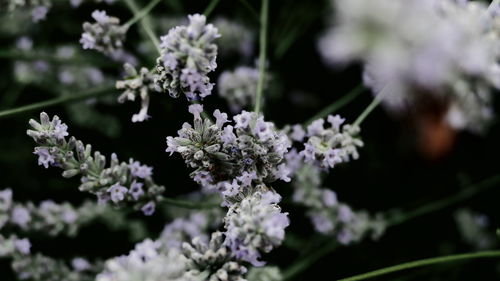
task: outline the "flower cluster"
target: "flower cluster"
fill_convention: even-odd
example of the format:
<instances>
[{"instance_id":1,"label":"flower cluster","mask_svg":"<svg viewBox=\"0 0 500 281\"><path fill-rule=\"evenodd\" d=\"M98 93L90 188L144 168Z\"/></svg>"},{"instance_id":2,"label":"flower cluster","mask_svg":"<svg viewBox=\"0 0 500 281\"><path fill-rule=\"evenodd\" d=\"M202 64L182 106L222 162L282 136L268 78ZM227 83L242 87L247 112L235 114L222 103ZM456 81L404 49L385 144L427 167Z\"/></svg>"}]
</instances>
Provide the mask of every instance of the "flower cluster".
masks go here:
<instances>
[{"instance_id":1,"label":"flower cluster","mask_svg":"<svg viewBox=\"0 0 500 281\"><path fill-rule=\"evenodd\" d=\"M7 0L8 11L12 11L21 8L31 9L31 17L34 22L38 22L45 19L47 14L52 6L52 0ZM0 3L0 8L2 5Z\"/></svg>"},{"instance_id":2,"label":"flower cluster","mask_svg":"<svg viewBox=\"0 0 500 281\"><path fill-rule=\"evenodd\" d=\"M225 71L219 76L218 83L218 92L220 96L226 99L232 112L238 112L250 105L254 104L259 73L258 69L243 66L237 68L233 71Z\"/></svg>"},{"instance_id":3,"label":"flower cluster","mask_svg":"<svg viewBox=\"0 0 500 281\"><path fill-rule=\"evenodd\" d=\"M187 275L190 276L196 277L200 280L215 281L246 281L242 276L247 272L247 268L234 261L233 255L224 244L224 238L223 233L219 232L212 233L210 241L208 243L198 238L194 238L191 243L184 243L182 246L183 253L187 260Z\"/></svg>"},{"instance_id":4,"label":"flower cluster","mask_svg":"<svg viewBox=\"0 0 500 281\"><path fill-rule=\"evenodd\" d=\"M25 238L19 238L15 236L4 237L3 235L0 235L0 257L7 257L19 255L30 255L31 244L29 240Z\"/></svg>"},{"instance_id":5,"label":"flower cluster","mask_svg":"<svg viewBox=\"0 0 500 281\"><path fill-rule=\"evenodd\" d=\"M152 168L141 164L131 158L128 163L119 161L115 154L111 155L110 165L106 169L106 157L96 150L92 156L92 147L84 144L72 136L66 141L67 131L67 126L55 115L51 121L49 116L43 112L40 116L40 123L32 119L29 123L33 129L26 132L39 146L35 148L34 154L38 155L38 163L46 168L50 166L58 167L64 170L62 175L67 178L80 175L81 181L80 190L90 192L98 196L100 202L106 202L111 201L116 204L127 202L135 203L136 207L141 209L147 215L151 215L154 211L156 202L161 199L161 194L164 190L163 186L156 185L152 178Z\"/></svg>"},{"instance_id":6,"label":"flower cluster","mask_svg":"<svg viewBox=\"0 0 500 281\"><path fill-rule=\"evenodd\" d=\"M160 281L164 280L173 281L197 281L195 278L184 278L186 270L186 260L178 250L173 249L164 254L159 251L161 243L148 239L136 245L135 249L130 252L129 255L117 257L106 261L104 271L97 276L96 281L130 281L137 280Z\"/></svg>"},{"instance_id":7,"label":"flower cluster","mask_svg":"<svg viewBox=\"0 0 500 281\"><path fill-rule=\"evenodd\" d=\"M120 20L115 17L108 16L105 11L96 10L92 14L92 16L96 22L94 23L85 22L83 25L84 32L81 37L80 42L84 49L94 49L104 54L115 58L122 55L122 51L123 43L127 29L126 27L120 25Z\"/></svg>"},{"instance_id":8,"label":"flower cluster","mask_svg":"<svg viewBox=\"0 0 500 281\"><path fill-rule=\"evenodd\" d=\"M222 222L222 212L220 208L213 208L215 209L204 211L192 212L184 216L177 217L171 222L165 226L158 240L162 243L163 247L180 249L183 243L193 240L195 238L207 242L209 238L207 234L212 230L218 228Z\"/></svg>"},{"instance_id":9,"label":"flower cluster","mask_svg":"<svg viewBox=\"0 0 500 281\"><path fill-rule=\"evenodd\" d=\"M384 104L390 109L397 112L418 109L424 106L428 110L429 105L440 108L444 119L453 127L461 129L481 130L492 117L491 99L491 87L500 87L499 73L500 69L498 62L500 55L498 47L499 38L496 14L498 7L492 8L493 14L479 1L429 0L394 1L390 0L342 0L332 2L337 12L335 24L321 40L319 46L322 53L329 62L346 62L355 60L364 64L366 68L365 83L378 93Z\"/></svg>"},{"instance_id":10,"label":"flower cluster","mask_svg":"<svg viewBox=\"0 0 500 281\"><path fill-rule=\"evenodd\" d=\"M119 212L114 211L104 205L99 205L89 201L84 202L81 206L75 207L68 203L58 204L50 200L42 201L38 206L30 202L22 204L12 201L12 189L0 190L0 229L4 229L10 227L16 227L29 232L35 231L45 233L51 236L55 236L61 233L71 236L75 236L80 227L98 218L104 219L108 217L118 226L120 219L123 219Z\"/></svg>"},{"instance_id":11,"label":"flower cluster","mask_svg":"<svg viewBox=\"0 0 500 281\"><path fill-rule=\"evenodd\" d=\"M13 270L16 274L19 280L32 280L36 281L55 280L82 281L89 281L93 280L93 276L98 269L99 271L99 265L92 265L86 260L82 258L74 258L72 264L72 269L62 261L50 258L38 253L34 255L31 254L31 244L29 240L25 238L22 239L15 236L5 237L0 234L0 257L12 259L11 266Z\"/></svg>"},{"instance_id":12,"label":"flower cluster","mask_svg":"<svg viewBox=\"0 0 500 281\"><path fill-rule=\"evenodd\" d=\"M316 166L306 164L299 168L296 172L293 183L294 191L293 198L294 202L298 203L308 208L307 214L310 218L316 230L322 234L335 236L340 243L345 245L360 241L369 233L371 233L372 239L376 239L382 235L386 227L385 220L380 216L371 217L366 211L354 211L346 204L338 202L336 193L330 189L320 187L322 183L321 178L321 170Z\"/></svg>"},{"instance_id":13,"label":"flower cluster","mask_svg":"<svg viewBox=\"0 0 500 281\"><path fill-rule=\"evenodd\" d=\"M316 120L307 126L307 133L304 135L308 138L304 145L304 149L299 154L303 156L306 163L313 163L324 169L331 168L340 163L347 162L351 159L357 159L359 156L357 148L363 146L361 139L357 137L360 131L359 126L354 126L347 124L343 125L345 120L338 115L328 115L327 120L331 127L329 128L324 128L325 120L321 119ZM299 127L294 127L291 137L298 141L304 134Z\"/></svg>"},{"instance_id":14,"label":"flower cluster","mask_svg":"<svg viewBox=\"0 0 500 281\"><path fill-rule=\"evenodd\" d=\"M189 110L194 116L194 127L187 123L178 131L179 137L167 137L168 153L178 152L189 167L196 169L191 175L195 181L208 188L220 190L225 197L232 197L249 188L260 183L269 183L278 179L289 181L288 170L283 162L284 156L291 144L286 134L276 131L273 123L264 121L263 117L256 114L244 111L233 117L234 125L224 125L229 122L227 114L216 110L213 115L216 119L215 125L207 118L202 119L200 114L203 109L201 105L190 105Z\"/></svg>"},{"instance_id":15,"label":"flower cluster","mask_svg":"<svg viewBox=\"0 0 500 281\"><path fill-rule=\"evenodd\" d=\"M490 225L489 218L483 214L476 213L468 209L459 209L454 213L455 220L460 233L464 241L478 250L482 250L489 249L493 248L498 243L496 238L492 231L489 228Z\"/></svg>"},{"instance_id":16,"label":"flower cluster","mask_svg":"<svg viewBox=\"0 0 500 281\"><path fill-rule=\"evenodd\" d=\"M219 17L214 20L214 24L218 29L221 36L219 43L221 56L227 56L231 54L237 54L241 55L246 58L252 57L254 41L254 36L253 32L243 25L237 22L224 18Z\"/></svg>"},{"instance_id":17,"label":"flower cluster","mask_svg":"<svg viewBox=\"0 0 500 281\"><path fill-rule=\"evenodd\" d=\"M285 233L284 229L289 225L288 213L282 213L278 204L282 197L273 191L257 191L245 198L240 202L235 204L230 207L224 221L225 221L226 235L225 243L237 258L251 263L255 266L261 266L265 263L260 261L261 253L265 253L269 252L275 247L280 245L284 238Z\"/></svg>"},{"instance_id":18,"label":"flower cluster","mask_svg":"<svg viewBox=\"0 0 500 281\"><path fill-rule=\"evenodd\" d=\"M188 100L194 100L205 97L211 94L213 87L207 74L216 68L217 45L212 42L220 36L216 28L211 24L206 24L206 18L202 15L197 14L189 16L189 26L178 26L170 30L167 35L161 37L161 55L157 60L157 69L158 75L156 81L161 88L169 93L173 97L178 97L181 93L185 94Z\"/></svg>"},{"instance_id":19,"label":"flower cluster","mask_svg":"<svg viewBox=\"0 0 500 281\"><path fill-rule=\"evenodd\" d=\"M146 120L149 118L148 111L150 96L150 92L161 92L161 90L155 82L157 75L152 73L146 68L142 67L139 72L130 64L126 63L124 67L126 74L125 80L117 81L116 84L116 88L124 91L118 98L118 102L122 103L126 100L134 101L137 97L141 97L141 108L140 112L132 116L132 122L141 122Z\"/></svg>"}]
</instances>

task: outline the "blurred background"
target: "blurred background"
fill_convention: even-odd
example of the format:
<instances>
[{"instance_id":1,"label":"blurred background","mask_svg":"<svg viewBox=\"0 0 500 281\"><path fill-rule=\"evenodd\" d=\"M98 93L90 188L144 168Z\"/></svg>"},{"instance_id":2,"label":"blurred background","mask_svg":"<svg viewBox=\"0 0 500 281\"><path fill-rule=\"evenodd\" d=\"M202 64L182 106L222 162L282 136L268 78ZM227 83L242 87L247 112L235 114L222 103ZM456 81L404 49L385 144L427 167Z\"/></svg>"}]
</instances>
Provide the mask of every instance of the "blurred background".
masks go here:
<instances>
[{"instance_id":1,"label":"blurred background","mask_svg":"<svg viewBox=\"0 0 500 281\"><path fill-rule=\"evenodd\" d=\"M364 209L372 213L400 210L410 210L456 194L468 186L499 173L498 167L500 135L497 121L482 136L456 131L419 116L393 116L379 106L363 124L360 132L365 145L360 151L360 159L334 168L326 179L324 185L334 190L341 201L348 203L355 209ZM111 85L123 76L121 64L91 50L83 50L78 42L82 32L82 22L89 21L92 10L101 9L125 22L132 16L126 6L118 1L111 5L88 1L73 9L66 1L55 1L46 19L33 24L27 11L0 11L0 111L81 92L93 87L96 81L82 81L86 68L96 68L103 73L99 84ZM264 115L280 127L305 122L325 106L339 99L361 83L361 71L358 66L332 69L323 62L317 50L317 42L332 15L329 1L271 1L268 52L268 68L271 78L265 93ZM154 179L167 187L166 195L172 197L198 190L196 185L189 177L189 171L178 154L171 157L165 152L165 138L176 134L183 122L191 120L185 98L173 99L166 94L153 94L149 112L152 118L142 123L132 123L130 117L138 111L139 102L116 103L119 90L110 90L109 94L87 100L42 109L51 115L56 114L68 125L70 133L106 155L116 152L123 161L131 157L154 167ZM463 238L455 220L455 212L462 207L487 216L487 230L493 237L492 249L498 244L495 235L499 220L500 186L491 188L471 198L438 211L390 228L378 242L367 239L356 245L340 247L297 276L294 280L331 280L415 259L476 250ZM15 200L23 202L50 199L78 204L94 196L78 191L78 179L65 179L60 176L60 170L40 167L33 153L33 142L26 134L29 118L38 118L39 109L0 118L0 188L13 188ZM34 251L61 258L80 256L103 259L127 253L135 243L146 237L156 237L171 218L167 212L159 212L150 218L134 212L127 216L130 221L142 221L132 236L125 230L97 222L82 229L77 238L58 237L52 238L38 234L29 235ZM379 280L499 280L500 264L494 260L476 260L465 264L450 263L392 275ZM221 0L207 22L223 17L244 25L254 34L249 54L219 54L217 71L209 75L215 83L221 72L241 65L254 66L258 53L258 23L254 14L239 1ZM306 249L317 246L311 243L330 239L314 232L302 209L286 202L282 208L289 213L292 223L287 232L306 243L301 250L282 246L264 258L270 262L283 268L308 254ZM190 1L164 0L151 13L157 35L163 35L177 22L188 14L203 12L210 1ZM153 66L156 55L137 24L127 34L124 48L136 57L139 66ZM337 112L352 123L374 98L368 89ZM216 90L204 100L205 108L210 112L217 109L229 112L227 103ZM0 260L0 280L14 280L8 260ZM286 198L292 193L289 183L277 183L275 189ZM57 54L64 52L64 47L73 48L72 59L57 59ZM22 37L30 38L32 46L23 50ZM260 1L248 1L255 11L259 10ZM149 1L138 1L143 7Z\"/></svg>"}]
</instances>

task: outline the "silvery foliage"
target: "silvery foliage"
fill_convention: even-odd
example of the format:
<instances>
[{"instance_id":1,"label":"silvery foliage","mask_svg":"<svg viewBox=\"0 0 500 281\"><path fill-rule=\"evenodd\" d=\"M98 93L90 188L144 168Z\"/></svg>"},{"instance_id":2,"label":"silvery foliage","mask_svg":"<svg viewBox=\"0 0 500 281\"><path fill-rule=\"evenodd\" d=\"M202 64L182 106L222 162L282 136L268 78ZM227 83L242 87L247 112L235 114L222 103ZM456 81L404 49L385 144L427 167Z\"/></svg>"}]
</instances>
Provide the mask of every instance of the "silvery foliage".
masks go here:
<instances>
[{"instance_id":1,"label":"silvery foliage","mask_svg":"<svg viewBox=\"0 0 500 281\"><path fill-rule=\"evenodd\" d=\"M15 227L27 232L38 232L45 233L51 236L56 236L60 234L64 234L70 236L75 236L80 228L85 225L96 219L106 219L108 218L116 223L123 219L121 213L115 211L104 205L100 205L90 201L86 201L77 208L67 202L59 204L49 200L42 201L40 204L36 205L31 202L23 203L14 202L11 189L0 190L0 229Z\"/></svg>"},{"instance_id":2,"label":"silvery foliage","mask_svg":"<svg viewBox=\"0 0 500 281\"><path fill-rule=\"evenodd\" d=\"M491 224L488 217L484 214L480 214L469 209L460 209L455 212L454 217L457 224L458 229L462 238L465 242L473 247L478 250L490 249L494 247L498 244L497 239L489 228Z\"/></svg>"},{"instance_id":3,"label":"silvery foliage","mask_svg":"<svg viewBox=\"0 0 500 281\"><path fill-rule=\"evenodd\" d=\"M214 23L222 37L219 40L219 49L221 56L228 56L231 54L239 54L246 58L248 58L252 55L255 38L254 33L250 30L246 26L235 21L224 18L219 17L214 20Z\"/></svg>"},{"instance_id":4,"label":"silvery foliage","mask_svg":"<svg viewBox=\"0 0 500 281\"><path fill-rule=\"evenodd\" d=\"M99 265L92 265L83 258L77 258L73 259L73 264L71 268L62 261L50 258L39 253L35 254L31 254L31 244L29 240L25 238L21 239L15 236L4 237L0 234L0 258L11 258L11 267L19 280L30 280L37 281L56 280L79 281L89 281L93 280L96 271L99 270Z\"/></svg>"},{"instance_id":5,"label":"silvery foliage","mask_svg":"<svg viewBox=\"0 0 500 281\"><path fill-rule=\"evenodd\" d=\"M338 201L336 193L330 189L326 188L322 188L321 171L318 167L308 164L304 164L296 173L292 182L294 190L293 198L294 202L298 203L308 208L307 215L311 220L316 230L320 233L336 237L339 243L346 245L361 241L366 236L371 234L372 239L378 239L385 232L386 224L384 218L379 215L372 216L365 211L354 211L346 204Z\"/></svg>"},{"instance_id":6,"label":"silvery foliage","mask_svg":"<svg viewBox=\"0 0 500 281\"><path fill-rule=\"evenodd\" d=\"M281 196L273 191L266 191L262 189L254 192L231 206L224 220L226 230L225 234L226 238L224 243L230 248L232 253L239 259L249 262L255 266L261 266L266 264L260 260L261 254L270 252L273 248L281 245L285 235L285 229L290 223L287 213L282 213L278 204L281 200Z\"/></svg>"},{"instance_id":7,"label":"silvery foliage","mask_svg":"<svg viewBox=\"0 0 500 281\"><path fill-rule=\"evenodd\" d=\"M210 240L208 243L198 238L194 238L191 243L183 243L182 248L183 255L187 258L187 275L190 276L196 277L200 280L215 281L245 281L243 276L247 271L246 267L239 264L234 258L233 254L224 244L224 235L220 232L213 232Z\"/></svg>"},{"instance_id":8,"label":"silvery foliage","mask_svg":"<svg viewBox=\"0 0 500 281\"><path fill-rule=\"evenodd\" d=\"M96 10L91 14L96 23L84 22L83 27L84 31L79 42L82 44L83 49L93 49L113 58L117 58L123 55L123 51L122 49L127 29L125 26L121 26L118 18L107 15L105 11Z\"/></svg>"},{"instance_id":9,"label":"silvery foliage","mask_svg":"<svg viewBox=\"0 0 500 281\"><path fill-rule=\"evenodd\" d=\"M384 105L394 112L403 112L414 109L415 105L436 104L443 108L444 119L454 128L480 131L493 116L491 91L493 87L500 88L500 68L498 62L500 57L499 40L499 20L496 15L499 7L493 7L488 10L480 1L432 0L413 0L409 1L393 0L343 0L331 1L336 11L335 22L319 42L320 51L328 62L339 63L358 61L365 65L365 82L375 93L379 93Z\"/></svg>"},{"instance_id":10,"label":"silvery foliage","mask_svg":"<svg viewBox=\"0 0 500 281\"><path fill-rule=\"evenodd\" d=\"M33 22L38 22L45 19L47 14L50 9L52 5L52 0L6 0L7 9L11 12L18 9L29 9ZM0 8L5 4L0 3Z\"/></svg>"},{"instance_id":11,"label":"silvery foliage","mask_svg":"<svg viewBox=\"0 0 500 281\"><path fill-rule=\"evenodd\" d=\"M149 118L148 111L150 100L150 92L161 92L161 90L155 82L157 75L148 70L147 68L143 67L138 71L130 64L126 63L124 67L126 74L125 80L116 81L116 88L120 90L124 90L122 94L118 98L118 100L121 104L127 100L133 101L139 96L141 100L141 108L140 112L132 116L132 122L141 122L146 120Z\"/></svg>"},{"instance_id":12,"label":"silvery foliage","mask_svg":"<svg viewBox=\"0 0 500 281\"><path fill-rule=\"evenodd\" d=\"M92 156L92 145L85 145L73 136L66 140L68 133L66 124L62 123L58 116L54 116L52 120L43 111L40 115L40 123L32 119L29 123L33 129L26 132L39 146L35 147L34 154L38 155L38 164L48 168L49 166L58 167L64 170L62 177L69 178L77 175L81 175L81 183L79 190L96 194L100 202L112 201L115 205L121 205L125 203L132 203L147 215L151 215L154 211L156 202L160 199L165 187L156 185L152 178L152 168L141 164L131 158L128 163L119 161L115 153L111 155L109 167L106 167L106 157L96 150Z\"/></svg>"},{"instance_id":13,"label":"silvery foliage","mask_svg":"<svg viewBox=\"0 0 500 281\"><path fill-rule=\"evenodd\" d=\"M233 71L225 71L219 76L218 83L218 92L220 96L226 99L232 112L239 112L250 105L254 104L259 74L258 69L243 66L237 68Z\"/></svg>"},{"instance_id":14,"label":"silvery foliage","mask_svg":"<svg viewBox=\"0 0 500 281\"><path fill-rule=\"evenodd\" d=\"M249 271L247 275L247 280L250 281L282 281L283 277L279 267L275 266L266 266L262 267L252 267Z\"/></svg>"},{"instance_id":15,"label":"silvery foliage","mask_svg":"<svg viewBox=\"0 0 500 281\"><path fill-rule=\"evenodd\" d=\"M358 137L360 130L359 126L355 126L347 124L343 124L345 120L338 115L330 115L326 118L331 127L325 129L325 119L317 119L307 126L307 133L304 135L308 138L304 145L304 149L299 154L303 156L306 163L312 163L324 169L333 168L336 164L347 162L351 159L359 159L359 154L356 148L364 146L362 140ZM298 132L294 130L294 135Z\"/></svg>"},{"instance_id":16,"label":"silvery foliage","mask_svg":"<svg viewBox=\"0 0 500 281\"><path fill-rule=\"evenodd\" d=\"M185 26L178 26L171 29L167 35L161 37L161 54L157 61L157 66L156 68L158 75L156 82L160 87L172 97L177 98L181 93L185 95L188 100L197 100L210 95L214 84L210 80L207 74L216 68L217 45L212 42L220 36L217 29L211 24L206 24L206 19L204 15L195 14L188 16L189 20L189 25Z\"/></svg>"},{"instance_id":17,"label":"silvery foliage","mask_svg":"<svg viewBox=\"0 0 500 281\"><path fill-rule=\"evenodd\" d=\"M273 123L264 121L263 117L253 113L245 111L233 117L234 125L224 125L229 122L227 114L214 110L215 124L207 118L202 118L200 114L204 109L200 104L189 106L189 110L194 116L194 127L187 123L183 124L182 129L178 131L178 137L167 137L167 151L171 154L175 152L179 153L189 167L196 169L191 175L194 180L206 188L220 191L226 199L226 204L231 204L230 199L258 184L265 183L270 183L278 179L289 181L288 171L283 158L291 144L286 134L277 131Z\"/></svg>"}]
</instances>

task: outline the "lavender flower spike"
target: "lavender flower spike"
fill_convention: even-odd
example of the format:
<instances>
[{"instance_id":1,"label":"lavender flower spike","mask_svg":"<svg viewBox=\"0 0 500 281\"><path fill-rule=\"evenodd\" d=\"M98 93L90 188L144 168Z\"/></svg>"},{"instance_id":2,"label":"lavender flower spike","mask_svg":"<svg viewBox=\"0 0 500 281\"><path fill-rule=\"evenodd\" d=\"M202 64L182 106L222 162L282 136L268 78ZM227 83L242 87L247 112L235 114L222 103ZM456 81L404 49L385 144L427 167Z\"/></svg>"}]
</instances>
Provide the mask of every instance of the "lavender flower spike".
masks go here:
<instances>
[{"instance_id":1,"label":"lavender flower spike","mask_svg":"<svg viewBox=\"0 0 500 281\"><path fill-rule=\"evenodd\" d=\"M62 168L64 171L62 175L67 178L80 175L81 181L80 190L89 192L98 196L100 202L106 202L110 200L115 204L120 205L126 203L133 203L137 209L143 209L146 214L151 214L157 201L161 199L161 194L164 190L163 186L156 185L152 178L152 168L145 166L130 158L129 165L125 162L120 162L115 154L111 154L109 166L106 168L106 158L97 151L92 154L92 147L72 137L66 140L67 132L67 127L56 115L51 120L47 114L43 112L40 115L40 122L33 120L29 122L33 129L26 132L39 146L35 147L35 153L39 155L39 164L46 167L51 166ZM137 189L138 183L144 192L140 193Z\"/></svg>"},{"instance_id":2,"label":"lavender flower spike","mask_svg":"<svg viewBox=\"0 0 500 281\"><path fill-rule=\"evenodd\" d=\"M206 24L206 19L204 15L195 14L188 16L190 25L184 26L178 26L170 30L167 35L161 37L161 55L157 60L157 71L159 75L156 80L157 84L172 97L176 98L182 93L186 96L188 100L194 100L201 99L211 94L214 85L206 74L215 70L216 66L217 46L212 42L221 35L212 24Z\"/></svg>"}]
</instances>

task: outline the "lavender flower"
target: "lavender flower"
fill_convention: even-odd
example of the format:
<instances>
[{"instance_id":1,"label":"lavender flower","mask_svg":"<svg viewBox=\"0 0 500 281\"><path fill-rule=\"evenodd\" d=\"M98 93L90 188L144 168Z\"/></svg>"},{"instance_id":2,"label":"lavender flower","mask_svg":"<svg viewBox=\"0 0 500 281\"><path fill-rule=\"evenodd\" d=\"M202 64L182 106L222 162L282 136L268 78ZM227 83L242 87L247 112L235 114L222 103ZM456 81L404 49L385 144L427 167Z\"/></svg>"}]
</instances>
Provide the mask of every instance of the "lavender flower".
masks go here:
<instances>
[{"instance_id":1,"label":"lavender flower","mask_svg":"<svg viewBox=\"0 0 500 281\"><path fill-rule=\"evenodd\" d=\"M51 236L55 236L63 233L69 236L75 236L80 228L82 226L94 220L99 218L103 219L108 218L117 225L124 219L121 214L101 205L87 201L77 207L75 207L68 203L63 203L59 204L49 200L42 201L38 206L30 202L24 203L12 202L12 192L10 189L0 190L0 230L5 226L20 228L22 231L31 232L40 232Z\"/></svg>"},{"instance_id":2,"label":"lavender flower","mask_svg":"<svg viewBox=\"0 0 500 281\"><path fill-rule=\"evenodd\" d=\"M184 243L182 246L183 253L187 260L187 275L199 278L199 280L222 281L244 281L243 275L247 272L247 269L234 260L234 257L224 244L224 238L222 232L213 232L210 240L208 243L198 238L194 238L191 243Z\"/></svg>"},{"instance_id":3,"label":"lavender flower","mask_svg":"<svg viewBox=\"0 0 500 281\"><path fill-rule=\"evenodd\" d=\"M214 24L217 28L221 35L219 42L221 56L225 57L232 55L240 55L246 58L250 58L253 54L255 37L252 31L246 26L235 21L224 18L219 18L214 19Z\"/></svg>"},{"instance_id":4,"label":"lavender flower","mask_svg":"<svg viewBox=\"0 0 500 281\"><path fill-rule=\"evenodd\" d=\"M47 14L50 9L52 5L52 1L50 0L8 0L7 6L9 11L13 11L20 8L29 9L31 16L33 22L38 22L45 19Z\"/></svg>"},{"instance_id":5,"label":"lavender flower","mask_svg":"<svg viewBox=\"0 0 500 281\"><path fill-rule=\"evenodd\" d=\"M96 281L130 281L137 280L160 281L166 280L173 281L194 281L197 279L184 277L186 270L186 259L178 250L174 249L170 250L166 253L161 253L160 250L161 243L148 239L136 245L135 249L125 256L122 256L106 261L104 271L97 275Z\"/></svg>"},{"instance_id":6,"label":"lavender flower","mask_svg":"<svg viewBox=\"0 0 500 281\"><path fill-rule=\"evenodd\" d=\"M337 164L347 162L351 159L357 159L359 156L357 148L363 146L363 143L357 136L360 130L358 126L342 125L345 121L338 115L335 116L329 115L327 119L331 126L330 128L324 128L324 119L319 119L312 122L307 128L307 135L308 139L304 145L305 148L299 153L304 157L304 161L308 163L314 163L323 169L332 168Z\"/></svg>"},{"instance_id":7,"label":"lavender flower","mask_svg":"<svg viewBox=\"0 0 500 281\"><path fill-rule=\"evenodd\" d=\"M61 168L64 170L63 177L72 177L81 174L81 183L79 190L91 192L96 195L104 202L111 200L116 204L121 204L127 202L134 203L136 207L150 214L155 204L161 197L164 187L156 185L151 176L151 168L144 166L132 159L127 163L119 161L115 154L111 154L110 166L106 169L106 158L97 151L92 155L92 149L90 145L85 145L71 136L67 142L67 126L55 115L51 121L47 113L41 113L40 117L41 123L30 119L30 125L35 130L28 130L27 134L40 146L35 148L35 152L42 150L48 152L52 161L46 161L46 155L42 154L42 162L39 158L39 163ZM127 192L132 184L142 183L145 191L141 197Z\"/></svg>"},{"instance_id":8,"label":"lavender flower","mask_svg":"<svg viewBox=\"0 0 500 281\"><path fill-rule=\"evenodd\" d=\"M300 167L295 174L292 183L294 190L293 199L295 202L308 208L307 215L310 219L316 231L325 235L334 236L340 243L345 245L361 241L366 235L371 234L373 239L377 239L384 233L386 226L385 220L381 215L371 216L365 211L353 211L347 204L339 202L335 192L326 188L321 188L322 181L320 168L309 164L305 164Z\"/></svg>"},{"instance_id":9,"label":"lavender flower","mask_svg":"<svg viewBox=\"0 0 500 281\"><path fill-rule=\"evenodd\" d=\"M97 22L93 23L85 22L83 25L84 32L81 37L80 42L84 49L94 49L106 55L116 58L122 54L123 41L124 41L127 28L120 25L120 20L117 18L108 16L105 11L95 10L92 14L93 19Z\"/></svg>"},{"instance_id":10,"label":"lavender flower","mask_svg":"<svg viewBox=\"0 0 500 281\"><path fill-rule=\"evenodd\" d=\"M189 16L189 26L178 26L170 30L167 35L161 37L161 55L157 60L157 72L159 75L156 79L156 83L165 91L169 92L170 96L177 98L181 93L185 94L188 100L194 100L205 97L211 94L213 86L207 74L216 69L217 46L212 42L220 36L217 30L212 24L206 24L206 18L202 15L197 14Z\"/></svg>"},{"instance_id":11,"label":"lavender flower","mask_svg":"<svg viewBox=\"0 0 500 281\"><path fill-rule=\"evenodd\" d=\"M243 109L254 103L259 73L258 69L243 66L237 68L233 71L225 71L219 76L218 83L218 91L220 96L226 99L232 112L239 112Z\"/></svg>"},{"instance_id":12,"label":"lavender flower","mask_svg":"<svg viewBox=\"0 0 500 281\"><path fill-rule=\"evenodd\" d=\"M219 120L216 124L212 124L209 119L202 119L199 113L201 105L191 105L190 110L194 116L194 127L186 123L178 133L178 137L167 137L168 153L178 152L189 167L196 169L191 175L193 179L207 188L221 191L222 194L231 195L242 192L252 183L269 183L279 179L288 180L288 171L285 166L280 166L283 162L285 154L290 146L290 142L285 134L276 131L273 123L264 121L263 116L259 117L254 113L244 111L232 118L236 123L234 127L230 125L224 125L226 119L220 111L216 111L215 115Z\"/></svg>"},{"instance_id":13,"label":"lavender flower","mask_svg":"<svg viewBox=\"0 0 500 281\"><path fill-rule=\"evenodd\" d=\"M237 258L251 263L255 266L261 266L265 263L260 261L261 253L265 253L270 252L273 248L278 246L282 243L285 234L284 230L289 224L288 213L282 213L280 208L277 204L282 199L279 195L271 191L256 191L251 195L243 199L242 201L231 206L224 220L226 229L225 236L226 236L225 243Z\"/></svg>"},{"instance_id":14,"label":"lavender flower","mask_svg":"<svg viewBox=\"0 0 500 281\"><path fill-rule=\"evenodd\" d=\"M490 223L488 218L486 215L477 213L472 211L468 209L460 209L455 212L454 216L457 226L463 240L468 244L474 247L475 249L480 250L490 249L497 244L497 240L493 233L489 230Z\"/></svg>"},{"instance_id":15,"label":"lavender flower","mask_svg":"<svg viewBox=\"0 0 500 281\"><path fill-rule=\"evenodd\" d=\"M132 116L132 122L141 122L146 120L149 118L148 111L150 96L149 96L151 92L160 92L159 87L154 82L156 75L151 73L147 68L140 68L139 74L131 64L126 63L124 66L125 71L127 75L124 80L118 81L116 83L116 88L124 91L118 98L118 102L122 103L126 100L134 101L137 97L141 97L141 109L139 113Z\"/></svg>"},{"instance_id":16,"label":"lavender flower","mask_svg":"<svg viewBox=\"0 0 500 281\"><path fill-rule=\"evenodd\" d=\"M426 110L428 104L441 108L439 113L444 115L444 119L454 128L481 131L492 117L492 105L491 88L500 86L498 75L500 53L497 47L498 42L495 11L491 15L480 1L430 0L395 1L387 0L343 0L332 2L337 12L334 25L319 42L320 51L328 62L333 63L359 61L365 65L365 82L382 100L386 107L395 112L405 112L409 110Z\"/></svg>"}]
</instances>

